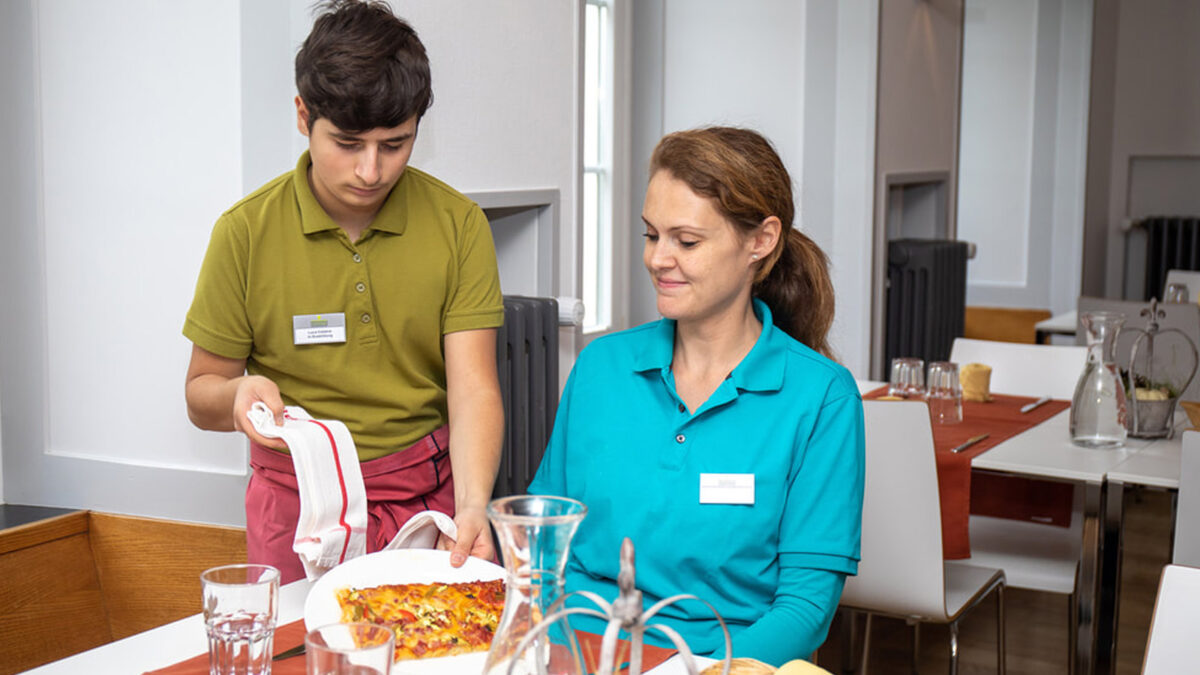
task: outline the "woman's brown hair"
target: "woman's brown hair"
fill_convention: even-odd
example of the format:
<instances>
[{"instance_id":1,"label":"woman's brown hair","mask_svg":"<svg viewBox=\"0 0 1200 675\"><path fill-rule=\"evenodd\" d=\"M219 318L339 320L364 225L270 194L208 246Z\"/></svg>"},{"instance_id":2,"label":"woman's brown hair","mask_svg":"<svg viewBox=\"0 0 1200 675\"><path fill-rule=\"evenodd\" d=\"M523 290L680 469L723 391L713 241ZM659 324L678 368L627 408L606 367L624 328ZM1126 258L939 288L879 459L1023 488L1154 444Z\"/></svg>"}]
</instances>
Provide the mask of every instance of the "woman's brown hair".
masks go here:
<instances>
[{"instance_id":1,"label":"woman's brown hair","mask_svg":"<svg viewBox=\"0 0 1200 675\"><path fill-rule=\"evenodd\" d=\"M782 222L782 231L776 246L758 265L752 292L770 307L775 325L792 337L824 355L832 356L826 337L834 317L834 294L825 253L808 237L792 226L795 214L791 179L782 161L768 140L756 132L747 129L728 127L708 127L669 134L662 139L654 150L650 164L651 175L661 170L686 183L697 194L711 199L716 209L744 236L754 233L768 217L775 216Z\"/></svg>"}]
</instances>

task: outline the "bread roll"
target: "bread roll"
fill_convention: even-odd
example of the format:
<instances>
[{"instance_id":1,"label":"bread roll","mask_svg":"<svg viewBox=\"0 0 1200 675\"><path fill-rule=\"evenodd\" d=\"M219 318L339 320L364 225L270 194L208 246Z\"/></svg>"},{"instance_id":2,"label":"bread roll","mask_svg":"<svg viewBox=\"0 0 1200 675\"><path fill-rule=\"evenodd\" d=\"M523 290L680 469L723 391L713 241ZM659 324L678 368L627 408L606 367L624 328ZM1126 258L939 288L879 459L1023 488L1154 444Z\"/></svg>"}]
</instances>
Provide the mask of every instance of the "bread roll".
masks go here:
<instances>
[{"instance_id":1,"label":"bread roll","mask_svg":"<svg viewBox=\"0 0 1200 675\"><path fill-rule=\"evenodd\" d=\"M801 660L794 660L784 664L777 670L775 675L830 675L829 671L807 661Z\"/></svg>"},{"instance_id":2,"label":"bread roll","mask_svg":"<svg viewBox=\"0 0 1200 675\"><path fill-rule=\"evenodd\" d=\"M986 402L991 400L990 389L990 376L992 371L991 367L980 363L967 363L960 368L960 382L964 401Z\"/></svg>"},{"instance_id":3,"label":"bread roll","mask_svg":"<svg viewBox=\"0 0 1200 675\"><path fill-rule=\"evenodd\" d=\"M732 658L730 666L729 675L766 675L776 673L776 668L755 659L749 658ZM719 661L701 671L700 675L721 675L723 662Z\"/></svg>"}]
</instances>

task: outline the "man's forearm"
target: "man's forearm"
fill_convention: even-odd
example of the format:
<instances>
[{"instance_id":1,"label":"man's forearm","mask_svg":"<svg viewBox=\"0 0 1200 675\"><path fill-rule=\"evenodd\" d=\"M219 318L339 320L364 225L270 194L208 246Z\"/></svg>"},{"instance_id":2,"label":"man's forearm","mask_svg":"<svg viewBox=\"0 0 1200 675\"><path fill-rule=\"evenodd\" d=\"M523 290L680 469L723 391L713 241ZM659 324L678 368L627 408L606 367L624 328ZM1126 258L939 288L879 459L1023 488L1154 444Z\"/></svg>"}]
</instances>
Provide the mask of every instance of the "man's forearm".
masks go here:
<instances>
[{"instance_id":1,"label":"man's forearm","mask_svg":"<svg viewBox=\"0 0 1200 675\"><path fill-rule=\"evenodd\" d=\"M455 405L451 405L449 411L450 457L454 480L455 502L457 510L473 507L485 508L491 497L499 465L504 427L503 408L498 391L492 392L485 389L473 392Z\"/></svg>"},{"instance_id":2,"label":"man's forearm","mask_svg":"<svg viewBox=\"0 0 1200 675\"><path fill-rule=\"evenodd\" d=\"M232 412L239 378L229 378L214 374L205 374L188 381L186 385L186 399L188 415L192 423L199 428L212 431L235 431Z\"/></svg>"}]
</instances>

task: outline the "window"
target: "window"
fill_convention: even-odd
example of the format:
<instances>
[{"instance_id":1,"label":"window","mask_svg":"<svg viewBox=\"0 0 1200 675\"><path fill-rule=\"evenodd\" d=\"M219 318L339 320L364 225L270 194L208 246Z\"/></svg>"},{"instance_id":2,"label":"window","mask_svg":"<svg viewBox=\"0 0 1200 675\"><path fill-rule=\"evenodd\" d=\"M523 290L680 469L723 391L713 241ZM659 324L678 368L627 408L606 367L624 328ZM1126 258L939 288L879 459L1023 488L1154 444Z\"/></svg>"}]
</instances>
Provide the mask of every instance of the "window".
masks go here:
<instances>
[{"instance_id":1,"label":"window","mask_svg":"<svg viewBox=\"0 0 1200 675\"><path fill-rule=\"evenodd\" d=\"M613 326L614 267L613 262L613 214L614 210L613 169L613 0L584 0L583 123L581 257L582 297L586 310L583 329L585 333L604 332Z\"/></svg>"}]
</instances>

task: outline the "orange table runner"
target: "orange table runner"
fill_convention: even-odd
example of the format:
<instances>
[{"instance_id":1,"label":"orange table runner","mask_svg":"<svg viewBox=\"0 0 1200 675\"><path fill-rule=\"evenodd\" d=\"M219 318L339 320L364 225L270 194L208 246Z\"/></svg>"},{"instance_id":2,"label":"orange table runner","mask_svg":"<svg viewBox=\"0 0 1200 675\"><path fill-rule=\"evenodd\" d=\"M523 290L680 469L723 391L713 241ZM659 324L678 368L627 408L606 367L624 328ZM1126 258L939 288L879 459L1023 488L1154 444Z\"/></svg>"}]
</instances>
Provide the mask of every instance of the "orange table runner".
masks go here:
<instances>
[{"instance_id":1,"label":"orange table runner","mask_svg":"<svg viewBox=\"0 0 1200 675\"><path fill-rule=\"evenodd\" d=\"M277 654L302 644L306 633L303 620L297 620L277 628L273 645L273 653ZM204 653L164 668L152 671L144 675L209 675L208 654ZM581 631L577 631L583 657L590 669L594 670L594 659L600 655L601 636ZM272 667L272 675L304 675L306 663L304 655L274 661ZM643 648L643 670L647 670L664 662L677 652L673 650L646 644ZM624 650L618 649L618 654L629 654L627 645ZM622 661L629 660L626 656Z\"/></svg>"},{"instance_id":2,"label":"orange table runner","mask_svg":"<svg viewBox=\"0 0 1200 675\"><path fill-rule=\"evenodd\" d=\"M970 465L973 458L1004 441L1037 425L1069 407L1069 401L1053 400L1024 415L1018 410L1037 399L1028 397L993 394L990 403L964 402L962 424L934 424L932 428L938 477L943 537L943 554L946 559L961 559L970 557L969 530L969 513L1065 525L1070 521L1072 502L1072 486L1038 480L978 473L973 476ZM984 433L990 434L988 438L957 454L949 451L970 438ZM865 393L864 399L873 399L886 395L886 386Z\"/></svg>"}]
</instances>

